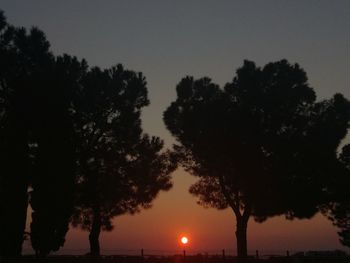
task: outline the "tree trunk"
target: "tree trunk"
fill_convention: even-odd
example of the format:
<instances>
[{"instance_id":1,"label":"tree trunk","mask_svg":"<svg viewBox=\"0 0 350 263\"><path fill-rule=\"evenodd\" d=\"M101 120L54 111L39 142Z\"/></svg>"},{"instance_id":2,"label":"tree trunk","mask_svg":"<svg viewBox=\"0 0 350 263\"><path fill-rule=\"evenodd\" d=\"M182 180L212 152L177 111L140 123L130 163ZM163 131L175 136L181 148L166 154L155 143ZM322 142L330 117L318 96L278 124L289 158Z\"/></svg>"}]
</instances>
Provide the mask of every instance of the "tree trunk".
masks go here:
<instances>
[{"instance_id":1,"label":"tree trunk","mask_svg":"<svg viewBox=\"0 0 350 263\"><path fill-rule=\"evenodd\" d=\"M100 210L99 208L95 208L93 212L93 220L90 233L89 235L90 249L90 254L97 257L100 256L100 250L99 237L101 230L101 221Z\"/></svg>"},{"instance_id":2,"label":"tree trunk","mask_svg":"<svg viewBox=\"0 0 350 263\"><path fill-rule=\"evenodd\" d=\"M236 230L237 250L237 255L238 261L239 263L243 263L247 262L247 225L249 217L240 216L236 216L237 223L236 226Z\"/></svg>"}]
</instances>

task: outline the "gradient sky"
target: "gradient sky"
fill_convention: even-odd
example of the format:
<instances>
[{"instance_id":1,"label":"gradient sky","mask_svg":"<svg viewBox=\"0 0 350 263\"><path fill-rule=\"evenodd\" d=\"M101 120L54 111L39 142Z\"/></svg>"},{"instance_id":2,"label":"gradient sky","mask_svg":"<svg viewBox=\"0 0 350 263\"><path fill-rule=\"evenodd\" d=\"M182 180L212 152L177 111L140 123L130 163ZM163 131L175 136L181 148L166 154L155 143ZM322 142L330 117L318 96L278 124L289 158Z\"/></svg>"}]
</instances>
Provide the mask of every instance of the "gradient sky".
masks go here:
<instances>
[{"instance_id":1,"label":"gradient sky","mask_svg":"<svg viewBox=\"0 0 350 263\"><path fill-rule=\"evenodd\" d=\"M221 85L231 80L237 67L241 66L244 59L254 60L260 67L271 61L287 58L292 63L298 62L307 72L311 86L315 88L319 99L330 97L333 93L340 92L350 99L350 1L299 0L213 1L202 0L180 1L161 0L157 1L112 0L96 1L80 0L70 1L38 0L32 1L2 0L0 8L4 10L9 22L17 26L37 26L45 32L56 54L68 53L88 60L89 64L105 67L120 63L131 69L143 72L147 78L151 104L143 113L143 126L146 132L163 138L168 147L174 142L162 121L162 113L175 97L175 86L185 74L197 77L208 76ZM115 231L101 235L102 253L114 252L129 253L124 249L136 250L141 248L166 251L179 250L177 238L180 233L188 233L190 240L189 249L218 252L223 248L234 250L236 245L234 235L235 220L231 210L220 211L198 207L195 198L188 193L188 188L196 179L180 169L173 174L174 189L166 193L161 193L155 201L152 209L135 216L122 216L115 219ZM273 218L260 225L250 221L248 230L249 250L275 251L344 248L339 244L335 228L320 215L311 220L286 221L283 217ZM88 247L87 234L76 230L68 232L67 241L62 253L71 253L85 252Z\"/></svg>"}]
</instances>

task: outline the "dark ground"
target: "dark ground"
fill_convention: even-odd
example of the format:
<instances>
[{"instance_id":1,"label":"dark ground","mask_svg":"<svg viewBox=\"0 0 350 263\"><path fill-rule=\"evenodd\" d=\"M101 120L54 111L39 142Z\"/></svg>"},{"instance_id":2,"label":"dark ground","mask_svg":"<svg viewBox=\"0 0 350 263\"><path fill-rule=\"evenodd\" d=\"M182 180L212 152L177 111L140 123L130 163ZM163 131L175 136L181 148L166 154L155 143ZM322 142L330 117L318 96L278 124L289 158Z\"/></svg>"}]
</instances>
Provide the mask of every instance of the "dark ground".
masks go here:
<instances>
[{"instance_id":1,"label":"dark ground","mask_svg":"<svg viewBox=\"0 0 350 263\"><path fill-rule=\"evenodd\" d=\"M33 256L24 256L21 260L17 260L10 262L27 263L36 263L40 262L55 263L122 263L233 263L237 262L236 258L228 256L224 259L220 256L210 256L208 257L200 255L194 256L188 256L184 257L179 255L174 256L164 256L160 257L152 256L148 256L143 258L139 256L103 256L98 259L93 258L89 256L50 256L45 260L38 260ZM322 257L316 256L312 257L298 256L292 256L288 257L275 257L262 259L258 259L251 257L248 262L253 263L263 262L268 263L350 263L350 256L338 256Z\"/></svg>"}]
</instances>

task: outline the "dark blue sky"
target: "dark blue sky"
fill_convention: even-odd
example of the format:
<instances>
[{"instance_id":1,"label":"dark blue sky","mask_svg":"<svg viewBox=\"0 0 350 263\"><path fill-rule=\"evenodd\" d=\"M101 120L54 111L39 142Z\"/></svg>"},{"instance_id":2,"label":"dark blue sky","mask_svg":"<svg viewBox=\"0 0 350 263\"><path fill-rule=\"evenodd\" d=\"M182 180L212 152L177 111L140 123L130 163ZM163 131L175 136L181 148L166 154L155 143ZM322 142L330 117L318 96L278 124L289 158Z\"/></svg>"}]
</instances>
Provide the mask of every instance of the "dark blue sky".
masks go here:
<instances>
[{"instance_id":1,"label":"dark blue sky","mask_svg":"<svg viewBox=\"0 0 350 263\"><path fill-rule=\"evenodd\" d=\"M175 99L175 86L185 74L197 77L208 76L221 85L233 78L235 70L242 64L244 59L252 60L262 66L269 62L285 58L293 63L297 62L307 71L311 85L315 88L319 98L326 98L337 92L341 92L350 99L350 0L293 0L219 1L195 0L173 1L169 0L125 1L109 0L99 1L77 0L73 1L35 0L2 0L0 8L4 10L9 22L18 26L30 27L35 24L45 32L56 54L68 53L88 60L89 64L107 67L117 63L122 63L128 68L143 72L147 78L151 105L144 110L143 123L145 130L151 134L161 136L169 145L173 142L162 121L162 113L171 101ZM194 179L180 170L174 174L175 189L159 196L153 209L133 218L123 217L117 220L118 228L111 234L103 236L102 244L106 247L130 247L152 246L156 248L169 248L169 241L176 231L196 232L202 243L196 243L198 248L209 247L213 248L234 247L234 219L230 212L204 211L186 191ZM249 236L251 248L287 249L306 248L330 248L339 246L335 230L324 219L317 218L307 222L287 222L283 219L273 219L261 225L251 223ZM77 243L86 242L74 235L70 234L67 247L77 247ZM176 211L176 215L184 219L172 223L160 225L154 219L170 222L175 215L172 211ZM150 239L154 230L158 231L160 244L150 244ZM147 225L142 236L139 232L134 233L129 229L137 229L140 221ZM212 221L206 224L199 220L204 216ZM166 210L169 206L176 207L181 210ZM273 234L270 230L276 228L280 232ZM216 225L216 232L211 232L212 225ZM122 235L124 242L115 241ZM169 228L175 231L169 234ZM171 218L164 216L168 213ZM123 229L128 229L127 234Z\"/></svg>"},{"instance_id":2,"label":"dark blue sky","mask_svg":"<svg viewBox=\"0 0 350 263\"><path fill-rule=\"evenodd\" d=\"M180 1L163 0L153 1L118 1L114 0L94 1L81 0L71 1L38 0L34 1L2 0L1 8L4 9L11 23L26 26L36 25L46 32L56 54L67 53L86 58L90 64L105 67L122 62L126 67L144 72L148 80L150 93L151 105L145 112L144 125L149 132L163 136L167 134L161 121L161 114L171 100L175 98L174 86L184 75L193 75L197 77L208 75L216 82L223 84L232 79L235 69L242 64L243 59L255 60L259 65L283 58L300 63L308 73L310 80L320 97L327 97L336 92L343 92L350 98L350 69L349 65L350 51L350 1L299 0L287 1L283 0L245 1L208 1L204 0Z\"/></svg>"}]
</instances>

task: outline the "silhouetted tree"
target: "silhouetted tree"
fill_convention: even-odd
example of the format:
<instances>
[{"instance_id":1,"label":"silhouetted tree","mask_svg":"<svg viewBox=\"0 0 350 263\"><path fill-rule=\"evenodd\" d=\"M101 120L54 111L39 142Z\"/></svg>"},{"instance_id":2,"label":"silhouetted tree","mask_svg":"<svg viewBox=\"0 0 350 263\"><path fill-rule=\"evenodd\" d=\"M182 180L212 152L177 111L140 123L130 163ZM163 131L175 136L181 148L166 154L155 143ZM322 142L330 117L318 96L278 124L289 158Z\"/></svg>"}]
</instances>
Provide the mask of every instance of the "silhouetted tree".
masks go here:
<instances>
[{"instance_id":1,"label":"silhouetted tree","mask_svg":"<svg viewBox=\"0 0 350 263\"><path fill-rule=\"evenodd\" d=\"M0 185L0 257L16 256L20 255L26 218L27 196L27 187L28 155L26 119L24 101L25 89L19 89L20 84L24 82L25 76L22 75L23 72L22 67L23 61L19 60L15 38L15 28L7 24L4 14L0 10L0 161L1 159Z\"/></svg>"},{"instance_id":2,"label":"silhouetted tree","mask_svg":"<svg viewBox=\"0 0 350 263\"><path fill-rule=\"evenodd\" d=\"M344 146L339 156L340 161L343 166L343 169L337 173L338 177L334 184L335 186L333 191L335 198L334 202L332 202L325 208L323 212L330 218L334 225L338 227L340 230L338 233L341 243L346 246L350 247L350 194L349 190L350 180L350 144Z\"/></svg>"},{"instance_id":3,"label":"silhouetted tree","mask_svg":"<svg viewBox=\"0 0 350 263\"><path fill-rule=\"evenodd\" d=\"M339 93L331 99L317 102L313 89L308 85L306 74L297 64L291 66L285 59L259 68L253 62L245 61L243 67L238 69L236 77L222 89L208 78L195 80L191 77L183 78L177 86L177 98L164 113L164 120L167 127L179 144L174 146L181 164L191 173L199 177L198 182L191 186L190 192L199 197L199 204L219 209L232 208L236 218L237 253L240 260L245 261L247 254L247 244L246 235L248 220L252 215L259 223L271 216L285 214L288 219L296 218L310 218L318 211L321 205L331 202L330 187L334 168L339 165L336 152L340 142L346 134L350 118L350 103Z\"/></svg>"},{"instance_id":4,"label":"silhouetted tree","mask_svg":"<svg viewBox=\"0 0 350 263\"><path fill-rule=\"evenodd\" d=\"M0 256L20 256L26 219L28 186L32 185L31 204L33 211L31 230L31 239L33 247L39 254L46 254L51 250L56 250L63 242L72 207L72 191L74 180L75 150L73 140L73 127L69 111L69 107L71 99L70 90L75 80L73 74L65 61L65 57L55 58L49 50L49 44L43 32L36 28L32 28L29 33L23 28L16 28L8 25L2 13L0 13L0 130L1 137L0 146L1 169L0 178L0 198L1 202L0 225L1 230L0 241Z\"/></svg>"},{"instance_id":5,"label":"silhouetted tree","mask_svg":"<svg viewBox=\"0 0 350 263\"><path fill-rule=\"evenodd\" d=\"M106 70L102 70L96 67L91 69L84 78L81 89L77 92L75 107L75 125L78 137L78 192L75 212L72 221L73 225L80 226L84 229L89 231L90 250L92 255L96 256L100 255L99 237L101 230L112 230L112 225L111 219L118 215L137 212L142 208L150 207L152 201L160 190L168 190L171 186L169 173L175 168L175 163L171 162L167 153L161 153L163 142L158 138L142 134L140 115L142 107L148 105L147 92L145 79L142 74L127 70L120 65Z\"/></svg>"},{"instance_id":6,"label":"silhouetted tree","mask_svg":"<svg viewBox=\"0 0 350 263\"><path fill-rule=\"evenodd\" d=\"M349 201L345 201L347 202L338 202L334 204L333 203L332 209L330 214L330 218L335 226L337 226L340 230L338 233L340 240L341 243L345 246L346 246L350 247L350 208Z\"/></svg>"},{"instance_id":7,"label":"silhouetted tree","mask_svg":"<svg viewBox=\"0 0 350 263\"><path fill-rule=\"evenodd\" d=\"M37 88L37 95L34 106L36 111L35 125L33 129L34 141L36 145L34 165L34 172L32 178L32 190L30 202L33 210L31 228L31 239L32 245L36 252L41 256L45 256L51 251L56 251L64 244L66 232L68 231L68 226L73 209L73 197L76 169L76 147L72 116L71 115L72 107L73 91L79 87L81 79L87 68L85 61L80 61L67 55L64 55L53 60L46 68L45 74L42 74L47 81L43 86Z\"/></svg>"}]
</instances>

